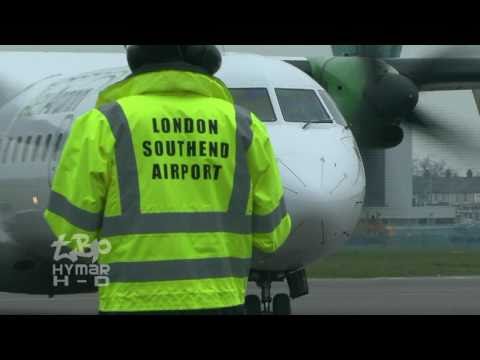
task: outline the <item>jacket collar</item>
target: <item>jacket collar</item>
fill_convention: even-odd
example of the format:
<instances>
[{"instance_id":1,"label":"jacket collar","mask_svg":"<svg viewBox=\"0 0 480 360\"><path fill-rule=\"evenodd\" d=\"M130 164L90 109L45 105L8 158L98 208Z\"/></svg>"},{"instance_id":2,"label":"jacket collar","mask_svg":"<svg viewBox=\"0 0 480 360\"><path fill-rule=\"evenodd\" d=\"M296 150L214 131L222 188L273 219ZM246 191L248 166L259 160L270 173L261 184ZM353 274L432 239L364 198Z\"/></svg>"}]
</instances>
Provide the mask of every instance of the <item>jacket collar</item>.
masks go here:
<instances>
[{"instance_id":1,"label":"jacket collar","mask_svg":"<svg viewBox=\"0 0 480 360\"><path fill-rule=\"evenodd\" d=\"M184 92L197 94L201 96L221 99L233 103L233 99L228 89L224 83L218 79L208 75L190 66L183 67L178 64L163 64L160 66L152 66L141 68L127 78L108 87L99 94L96 106L99 107L105 104L113 102L125 97L134 95L161 94Z\"/></svg>"}]
</instances>

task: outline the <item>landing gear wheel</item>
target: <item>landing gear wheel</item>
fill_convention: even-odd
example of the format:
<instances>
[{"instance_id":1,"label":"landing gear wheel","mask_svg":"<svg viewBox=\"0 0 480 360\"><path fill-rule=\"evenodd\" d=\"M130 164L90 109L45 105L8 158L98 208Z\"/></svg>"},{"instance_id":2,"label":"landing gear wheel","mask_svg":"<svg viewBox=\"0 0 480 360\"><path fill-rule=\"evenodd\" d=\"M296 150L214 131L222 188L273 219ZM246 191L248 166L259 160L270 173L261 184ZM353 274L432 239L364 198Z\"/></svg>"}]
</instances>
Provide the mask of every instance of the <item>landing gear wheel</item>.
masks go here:
<instances>
[{"instance_id":1,"label":"landing gear wheel","mask_svg":"<svg viewBox=\"0 0 480 360\"><path fill-rule=\"evenodd\" d=\"M273 301L273 314L278 315L291 315L291 304L290 297L286 294L278 294L274 296Z\"/></svg>"},{"instance_id":2,"label":"landing gear wheel","mask_svg":"<svg viewBox=\"0 0 480 360\"><path fill-rule=\"evenodd\" d=\"M247 315L257 315L261 314L261 303L260 298L256 295L247 295L245 301L245 306Z\"/></svg>"}]
</instances>

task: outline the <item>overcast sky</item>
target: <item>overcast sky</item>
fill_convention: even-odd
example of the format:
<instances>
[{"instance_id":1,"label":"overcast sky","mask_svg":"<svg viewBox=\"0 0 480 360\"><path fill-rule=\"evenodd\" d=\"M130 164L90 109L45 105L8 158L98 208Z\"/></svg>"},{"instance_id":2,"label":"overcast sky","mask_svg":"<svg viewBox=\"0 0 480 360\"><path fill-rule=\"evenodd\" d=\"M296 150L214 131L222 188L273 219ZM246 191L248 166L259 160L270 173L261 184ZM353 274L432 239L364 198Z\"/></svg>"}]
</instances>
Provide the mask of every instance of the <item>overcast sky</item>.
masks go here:
<instances>
[{"instance_id":1,"label":"overcast sky","mask_svg":"<svg viewBox=\"0 0 480 360\"><path fill-rule=\"evenodd\" d=\"M22 84L29 84L32 80L36 80L54 73L62 73L67 74L107 67L126 65L122 46L114 45L74 45L56 46L0 45L0 51L4 50L0 57L0 69L4 69L2 76L3 83ZM471 91L458 91L456 92L438 92L422 93L419 106L436 114L439 118L453 125L459 130L460 138L454 138L448 143L440 143L416 134L414 138L414 157L430 156L437 160L444 159L453 167L463 173L470 167L480 171L480 156L475 153L460 152L457 144L467 139L480 145L480 117L477 111ZM218 45L222 49L227 51L250 52L278 56L331 56L330 46L324 45ZM443 47L435 45L405 45L401 57L424 57ZM59 54L53 64L51 56L36 54L33 61L31 53L11 54L11 50L24 50L47 51L45 50L75 51L77 54ZM459 56L471 56L476 53L480 57L480 46L457 46L455 53ZM78 56L78 52L104 51L103 53ZM16 66L14 70L10 70L5 75L5 69L12 69L12 62L14 58Z\"/></svg>"}]
</instances>

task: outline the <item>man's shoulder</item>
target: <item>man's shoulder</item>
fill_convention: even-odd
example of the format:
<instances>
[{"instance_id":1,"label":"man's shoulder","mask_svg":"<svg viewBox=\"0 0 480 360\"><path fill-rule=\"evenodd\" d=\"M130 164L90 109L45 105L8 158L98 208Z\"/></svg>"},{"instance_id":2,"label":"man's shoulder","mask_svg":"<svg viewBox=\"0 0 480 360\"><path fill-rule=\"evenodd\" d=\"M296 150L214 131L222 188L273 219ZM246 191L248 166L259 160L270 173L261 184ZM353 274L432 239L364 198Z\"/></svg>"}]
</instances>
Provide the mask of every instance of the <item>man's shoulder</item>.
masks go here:
<instances>
[{"instance_id":1,"label":"man's shoulder","mask_svg":"<svg viewBox=\"0 0 480 360\"><path fill-rule=\"evenodd\" d=\"M262 122L256 114L252 112L250 112L251 121L252 125L251 126L253 131L255 135L261 138L269 138L269 135L268 130L264 122Z\"/></svg>"},{"instance_id":2,"label":"man's shoulder","mask_svg":"<svg viewBox=\"0 0 480 360\"><path fill-rule=\"evenodd\" d=\"M95 107L80 115L76 118L72 124L72 131L81 132L89 131L89 133L102 131L104 128L109 126L108 121L104 113L99 107Z\"/></svg>"}]
</instances>

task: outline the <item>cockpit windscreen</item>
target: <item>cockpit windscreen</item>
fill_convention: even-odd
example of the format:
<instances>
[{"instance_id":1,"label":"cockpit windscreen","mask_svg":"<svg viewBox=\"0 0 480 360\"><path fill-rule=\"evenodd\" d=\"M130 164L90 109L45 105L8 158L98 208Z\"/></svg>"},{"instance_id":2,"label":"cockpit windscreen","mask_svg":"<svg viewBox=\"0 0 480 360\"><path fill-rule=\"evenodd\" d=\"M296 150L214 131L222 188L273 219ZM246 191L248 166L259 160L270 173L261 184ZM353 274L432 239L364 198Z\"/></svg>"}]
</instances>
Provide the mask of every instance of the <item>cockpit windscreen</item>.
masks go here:
<instances>
[{"instance_id":1,"label":"cockpit windscreen","mask_svg":"<svg viewBox=\"0 0 480 360\"><path fill-rule=\"evenodd\" d=\"M290 122L301 122L305 123L309 122L316 123L332 123L333 121L330 114L314 90L304 89L275 89L279 104L285 121Z\"/></svg>"},{"instance_id":2,"label":"cockpit windscreen","mask_svg":"<svg viewBox=\"0 0 480 360\"><path fill-rule=\"evenodd\" d=\"M230 89L232 95L235 101L235 103L246 108L252 112L260 118L264 122L272 122L276 121L276 117L273 108L268 92L266 88L237 88L235 89Z\"/></svg>"}]
</instances>

